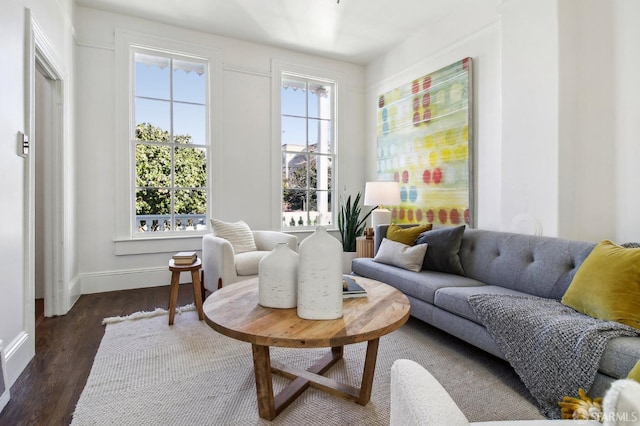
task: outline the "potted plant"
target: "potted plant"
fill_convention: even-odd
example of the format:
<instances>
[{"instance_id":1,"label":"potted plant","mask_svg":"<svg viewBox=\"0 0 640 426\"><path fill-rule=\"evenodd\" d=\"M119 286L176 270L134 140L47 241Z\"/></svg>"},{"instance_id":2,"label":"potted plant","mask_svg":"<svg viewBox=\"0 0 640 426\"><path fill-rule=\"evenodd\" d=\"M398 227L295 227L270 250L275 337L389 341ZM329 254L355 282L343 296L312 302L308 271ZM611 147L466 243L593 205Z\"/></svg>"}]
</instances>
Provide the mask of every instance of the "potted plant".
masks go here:
<instances>
[{"instance_id":1,"label":"potted plant","mask_svg":"<svg viewBox=\"0 0 640 426\"><path fill-rule=\"evenodd\" d=\"M370 211L360 219L361 211L360 202L361 194L359 191L352 203L351 195L341 201L340 205L340 209L338 217L338 226L341 237L341 241L343 246L343 271L348 274L351 270L351 261L356 255L356 238L363 234L366 224L366 220L375 208Z\"/></svg>"}]
</instances>

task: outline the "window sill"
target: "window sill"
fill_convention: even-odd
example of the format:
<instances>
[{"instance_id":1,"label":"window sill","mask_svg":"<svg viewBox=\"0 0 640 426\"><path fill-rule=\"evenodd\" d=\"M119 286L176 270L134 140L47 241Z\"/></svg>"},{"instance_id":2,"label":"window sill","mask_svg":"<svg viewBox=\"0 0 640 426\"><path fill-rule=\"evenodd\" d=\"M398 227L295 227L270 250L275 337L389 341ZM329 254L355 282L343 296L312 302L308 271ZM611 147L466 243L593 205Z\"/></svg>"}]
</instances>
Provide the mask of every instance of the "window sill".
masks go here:
<instances>
[{"instance_id":1,"label":"window sill","mask_svg":"<svg viewBox=\"0 0 640 426\"><path fill-rule=\"evenodd\" d=\"M202 246L202 238L204 234L196 234L198 235L180 236L168 236L148 238L130 238L114 239L115 256L120 256L146 254L165 253L170 253L182 251L200 251Z\"/></svg>"},{"instance_id":2,"label":"window sill","mask_svg":"<svg viewBox=\"0 0 640 426\"><path fill-rule=\"evenodd\" d=\"M281 232L292 234L301 233L313 233L316 229L316 227L284 227L286 228L281 228L280 231ZM324 226L329 233L334 232L339 232L338 228Z\"/></svg>"}]
</instances>

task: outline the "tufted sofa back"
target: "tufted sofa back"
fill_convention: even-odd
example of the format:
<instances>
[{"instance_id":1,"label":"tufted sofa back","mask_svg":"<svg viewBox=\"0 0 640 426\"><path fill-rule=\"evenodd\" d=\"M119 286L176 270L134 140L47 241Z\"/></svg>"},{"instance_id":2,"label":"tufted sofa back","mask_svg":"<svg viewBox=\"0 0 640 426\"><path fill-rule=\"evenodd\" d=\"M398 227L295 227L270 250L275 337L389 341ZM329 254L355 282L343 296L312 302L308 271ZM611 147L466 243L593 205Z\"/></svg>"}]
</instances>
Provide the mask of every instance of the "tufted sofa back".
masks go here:
<instances>
[{"instance_id":1,"label":"tufted sofa back","mask_svg":"<svg viewBox=\"0 0 640 426\"><path fill-rule=\"evenodd\" d=\"M527 235L467 228L464 233L459 254L466 276L473 278L488 284L512 289L542 297L561 299L578 268L594 247L594 243L558 238Z\"/></svg>"},{"instance_id":2,"label":"tufted sofa back","mask_svg":"<svg viewBox=\"0 0 640 426\"><path fill-rule=\"evenodd\" d=\"M595 246L595 243L560 238L537 236L467 228L464 232L459 255L466 276L481 281L486 284L499 286L546 298L561 299L569 285L577 269ZM379 225L375 233L375 249L376 253L389 225ZM402 228L414 226L416 224L402 224Z\"/></svg>"}]
</instances>

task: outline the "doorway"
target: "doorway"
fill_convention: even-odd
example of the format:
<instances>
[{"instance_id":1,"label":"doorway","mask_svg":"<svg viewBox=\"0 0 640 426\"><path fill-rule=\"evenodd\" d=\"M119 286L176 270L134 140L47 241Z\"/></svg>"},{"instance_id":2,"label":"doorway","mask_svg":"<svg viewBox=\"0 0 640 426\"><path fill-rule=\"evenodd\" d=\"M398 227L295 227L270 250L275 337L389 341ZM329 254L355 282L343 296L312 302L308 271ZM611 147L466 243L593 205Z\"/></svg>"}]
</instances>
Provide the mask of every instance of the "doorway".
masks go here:
<instances>
[{"instance_id":1,"label":"doorway","mask_svg":"<svg viewBox=\"0 0 640 426\"><path fill-rule=\"evenodd\" d=\"M54 275L54 262L53 223L52 219L54 206L52 200L55 190L53 186L54 178L54 144L55 96L55 81L47 72L40 61L36 57L34 102L35 121L34 125L35 129L32 140L35 163L34 177L35 185L34 211L35 215L35 268L34 272L35 284L35 324L36 328L45 315L45 311L50 314L51 309L45 309L45 302L48 289L53 289Z\"/></svg>"}]
</instances>

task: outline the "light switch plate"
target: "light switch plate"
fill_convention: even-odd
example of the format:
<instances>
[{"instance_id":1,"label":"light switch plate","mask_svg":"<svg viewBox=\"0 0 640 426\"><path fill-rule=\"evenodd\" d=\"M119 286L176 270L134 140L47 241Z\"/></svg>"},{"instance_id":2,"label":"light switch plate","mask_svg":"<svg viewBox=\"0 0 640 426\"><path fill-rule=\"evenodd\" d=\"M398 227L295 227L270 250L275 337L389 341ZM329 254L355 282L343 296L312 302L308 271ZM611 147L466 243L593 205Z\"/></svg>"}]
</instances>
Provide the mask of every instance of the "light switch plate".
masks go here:
<instances>
[{"instance_id":1,"label":"light switch plate","mask_svg":"<svg viewBox=\"0 0 640 426\"><path fill-rule=\"evenodd\" d=\"M27 157L29 153L29 147L30 149L29 140L29 136L19 131L18 134L18 145L17 147L18 151L18 155L23 157Z\"/></svg>"}]
</instances>

